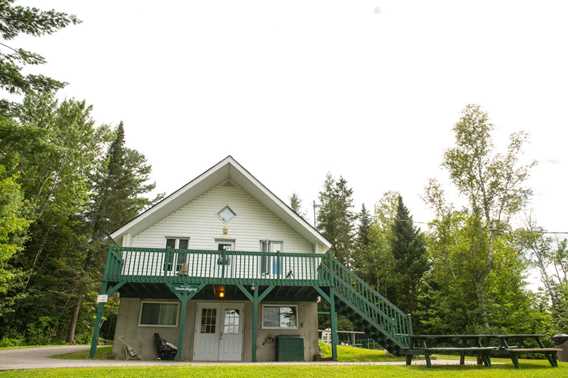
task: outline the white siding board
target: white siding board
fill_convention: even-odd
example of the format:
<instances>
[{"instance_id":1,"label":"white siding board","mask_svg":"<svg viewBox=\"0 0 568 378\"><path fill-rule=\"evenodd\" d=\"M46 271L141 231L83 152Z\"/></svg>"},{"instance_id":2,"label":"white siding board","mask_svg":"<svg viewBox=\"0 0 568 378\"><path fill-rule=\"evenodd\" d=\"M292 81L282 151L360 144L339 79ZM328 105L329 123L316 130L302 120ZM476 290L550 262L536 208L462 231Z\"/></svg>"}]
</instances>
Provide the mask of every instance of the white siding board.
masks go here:
<instances>
[{"instance_id":1,"label":"white siding board","mask_svg":"<svg viewBox=\"0 0 568 378\"><path fill-rule=\"evenodd\" d=\"M235 250L248 251L260 251L260 240L278 240L284 242L283 251L288 252L314 252L314 245L307 240L271 212L241 188L235 185L219 185L186 204L148 228L130 238L130 247L165 248L165 237L190 237L189 249L216 249L215 238L235 239ZM238 215L228 223L228 235L223 235L223 222L218 218L217 212L227 205Z\"/></svg>"}]
</instances>

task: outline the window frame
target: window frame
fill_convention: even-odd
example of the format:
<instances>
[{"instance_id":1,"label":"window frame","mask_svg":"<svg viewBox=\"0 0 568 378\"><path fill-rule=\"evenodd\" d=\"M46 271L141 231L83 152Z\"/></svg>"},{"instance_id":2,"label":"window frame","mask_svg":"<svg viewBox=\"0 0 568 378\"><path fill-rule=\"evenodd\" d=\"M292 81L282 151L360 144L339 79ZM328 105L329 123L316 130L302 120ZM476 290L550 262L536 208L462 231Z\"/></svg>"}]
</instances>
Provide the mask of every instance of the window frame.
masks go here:
<instances>
[{"instance_id":1,"label":"window frame","mask_svg":"<svg viewBox=\"0 0 568 378\"><path fill-rule=\"evenodd\" d=\"M300 319L299 308L300 306L297 304L272 304L268 303L266 304L262 304L261 319L261 329L280 330L298 330L299 328L299 317ZM273 327L265 326L265 317L264 319L265 311L265 307L295 307L296 309L296 323L295 327Z\"/></svg>"},{"instance_id":2,"label":"window frame","mask_svg":"<svg viewBox=\"0 0 568 378\"><path fill-rule=\"evenodd\" d=\"M178 260L174 265L174 259L172 254L172 261L167 261L168 255L165 255L163 265L163 271L168 272L179 272L181 269L181 265ZM165 250L172 249L167 247L167 241L171 239L175 240L173 250L179 250L180 240L187 240L188 247L184 250L189 250L189 244L192 239L188 236L165 236L166 244ZM185 263L187 263L187 253L183 256L185 256Z\"/></svg>"},{"instance_id":3,"label":"window frame","mask_svg":"<svg viewBox=\"0 0 568 378\"><path fill-rule=\"evenodd\" d=\"M174 301L158 300L140 300L140 305L138 319L138 327L149 327L172 328L177 328L179 324L179 320L180 310L179 302ZM149 304L161 304L176 305L176 318L175 325L150 324L143 324L142 321L143 306L148 303Z\"/></svg>"},{"instance_id":4,"label":"window frame","mask_svg":"<svg viewBox=\"0 0 568 378\"><path fill-rule=\"evenodd\" d=\"M229 205L225 205L224 207L220 209L217 213L217 216L222 223L226 225L230 223L237 215L237 214ZM227 209L231 212L232 216L231 219L227 220L223 219L221 213L226 210Z\"/></svg>"},{"instance_id":5,"label":"window frame","mask_svg":"<svg viewBox=\"0 0 568 378\"><path fill-rule=\"evenodd\" d=\"M233 247L228 251L235 251L236 249L236 239L224 238L215 238L214 240L216 247L217 252L222 252L222 250L219 250L219 245L224 244L229 244ZM217 261L217 265L224 265L226 266L231 265L231 259L232 261L230 254L229 256L225 255L223 260L221 256Z\"/></svg>"},{"instance_id":6,"label":"window frame","mask_svg":"<svg viewBox=\"0 0 568 378\"><path fill-rule=\"evenodd\" d=\"M281 264L281 260L276 256L271 256L261 255L260 262L260 271L261 275L276 275L281 274L283 270ZM259 241L260 251L264 253L277 253L284 252L284 240L277 240L263 239ZM270 252L273 242L275 244L280 244L280 252ZM263 251L263 243L267 243L266 244L268 251ZM277 268L275 273L275 267Z\"/></svg>"}]
</instances>

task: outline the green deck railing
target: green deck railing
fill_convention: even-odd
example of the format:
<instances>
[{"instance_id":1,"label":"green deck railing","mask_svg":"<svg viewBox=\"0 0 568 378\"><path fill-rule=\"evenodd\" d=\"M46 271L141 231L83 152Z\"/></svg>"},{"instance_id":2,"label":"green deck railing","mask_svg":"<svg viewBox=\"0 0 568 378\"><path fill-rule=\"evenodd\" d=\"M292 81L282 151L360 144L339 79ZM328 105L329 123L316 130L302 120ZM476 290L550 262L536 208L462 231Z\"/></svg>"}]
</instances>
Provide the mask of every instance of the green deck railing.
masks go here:
<instances>
[{"instance_id":1,"label":"green deck railing","mask_svg":"<svg viewBox=\"0 0 568 378\"><path fill-rule=\"evenodd\" d=\"M412 327L410 317L372 288L356 275L345 267L330 254L290 252L226 251L123 247L111 247L108 252L104 280L110 283L155 283L182 282L192 284L223 284L333 287L335 295L400 348L408 348Z\"/></svg>"},{"instance_id":2,"label":"green deck railing","mask_svg":"<svg viewBox=\"0 0 568 378\"><path fill-rule=\"evenodd\" d=\"M110 247L109 252L105 277L106 282L190 282L213 284L240 284L300 286L305 285L321 285L322 276L320 270L321 262L325 255L313 253L277 252L273 253L263 252L163 249L126 247Z\"/></svg>"}]
</instances>

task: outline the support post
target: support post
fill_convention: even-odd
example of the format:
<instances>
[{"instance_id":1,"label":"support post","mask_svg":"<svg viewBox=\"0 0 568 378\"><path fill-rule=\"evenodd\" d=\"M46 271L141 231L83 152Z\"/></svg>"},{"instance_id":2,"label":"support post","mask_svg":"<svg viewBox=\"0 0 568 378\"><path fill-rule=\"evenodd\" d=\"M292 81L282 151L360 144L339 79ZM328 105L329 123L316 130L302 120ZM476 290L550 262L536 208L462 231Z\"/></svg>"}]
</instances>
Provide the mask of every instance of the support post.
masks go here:
<instances>
[{"instance_id":1,"label":"support post","mask_svg":"<svg viewBox=\"0 0 568 378\"><path fill-rule=\"evenodd\" d=\"M181 310L180 309L179 329L177 345L178 349L176 355L176 360L180 361L183 359L183 355L185 343L185 337L184 339L185 331L185 327L187 315L188 298L183 296L180 300Z\"/></svg>"},{"instance_id":2,"label":"support post","mask_svg":"<svg viewBox=\"0 0 568 378\"><path fill-rule=\"evenodd\" d=\"M175 359L179 361L183 360L183 356L185 344L185 327L186 323L188 302L205 287L205 284L193 285L189 285L182 283L171 282L166 284L172 293L178 298L181 307L180 312L177 347L178 347Z\"/></svg>"},{"instance_id":3,"label":"support post","mask_svg":"<svg viewBox=\"0 0 568 378\"><path fill-rule=\"evenodd\" d=\"M334 288L330 286L329 300L331 316L331 331L332 353L332 360L337 362L337 346L338 342L337 323L337 315L335 305L335 297Z\"/></svg>"},{"instance_id":4,"label":"support post","mask_svg":"<svg viewBox=\"0 0 568 378\"><path fill-rule=\"evenodd\" d=\"M252 294L241 284L237 284L237 286L241 291L251 302L251 358L252 362L256 362L257 358L256 351L257 353L256 333L257 335L259 305L274 288L276 286L270 286L266 287L262 293L259 293L259 288L256 286L251 288Z\"/></svg>"},{"instance_id":5,"label":"support post","mask_svg":"<svg viewBox=\"0 0 568 378\"><path fill-rule=\"evenodd\" d=\"M258 314L258 309L259 303L258 296L259 298L258 291L258 287L254 287L253 291L252 312L251 323L252 321L251 328L251 356L252 362L257 362L257 341L256 343L257 336Z\"/></svg>"},{"instance_id":6,"label":"support post","mask_svg":"<svg viewBox=\"0 0 568 378\"><path fill-rule=\"evenodd\" d=\"M89 359L94 359L96 355L98 340L101 326L103 321L104 308L105 302L101 302L96 304L96 316L93 325L91 344L89 354ZM107 294L107 290L108 284L103 281L101 288L101 294Z\"/></svg>"}]
</instances>

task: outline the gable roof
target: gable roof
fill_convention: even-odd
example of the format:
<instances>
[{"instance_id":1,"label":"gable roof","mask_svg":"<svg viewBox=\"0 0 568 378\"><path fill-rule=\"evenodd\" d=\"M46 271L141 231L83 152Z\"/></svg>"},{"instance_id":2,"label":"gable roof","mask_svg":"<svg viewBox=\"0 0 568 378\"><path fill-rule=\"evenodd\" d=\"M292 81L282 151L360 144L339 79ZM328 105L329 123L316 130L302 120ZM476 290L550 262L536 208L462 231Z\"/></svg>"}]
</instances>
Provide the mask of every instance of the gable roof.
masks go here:
<instances>
[{"instance_id":1,"label":"gable roof","mask_svg":"<svg viewBox=\"0 0 568 378\"><path fill-rule=\"evenodd\" d=\"M322 245L327 249L331 247L331 243L327 240L313 226L300 216L257 179L230 155L225 158L189 182L131 220L110 235L114 239L120 238L127 233L136 234L162 219L174 211L205 192L229 179L238 185L271 211L297 232L315 245L318 244Z\"/></svg>"}]
</instances>

